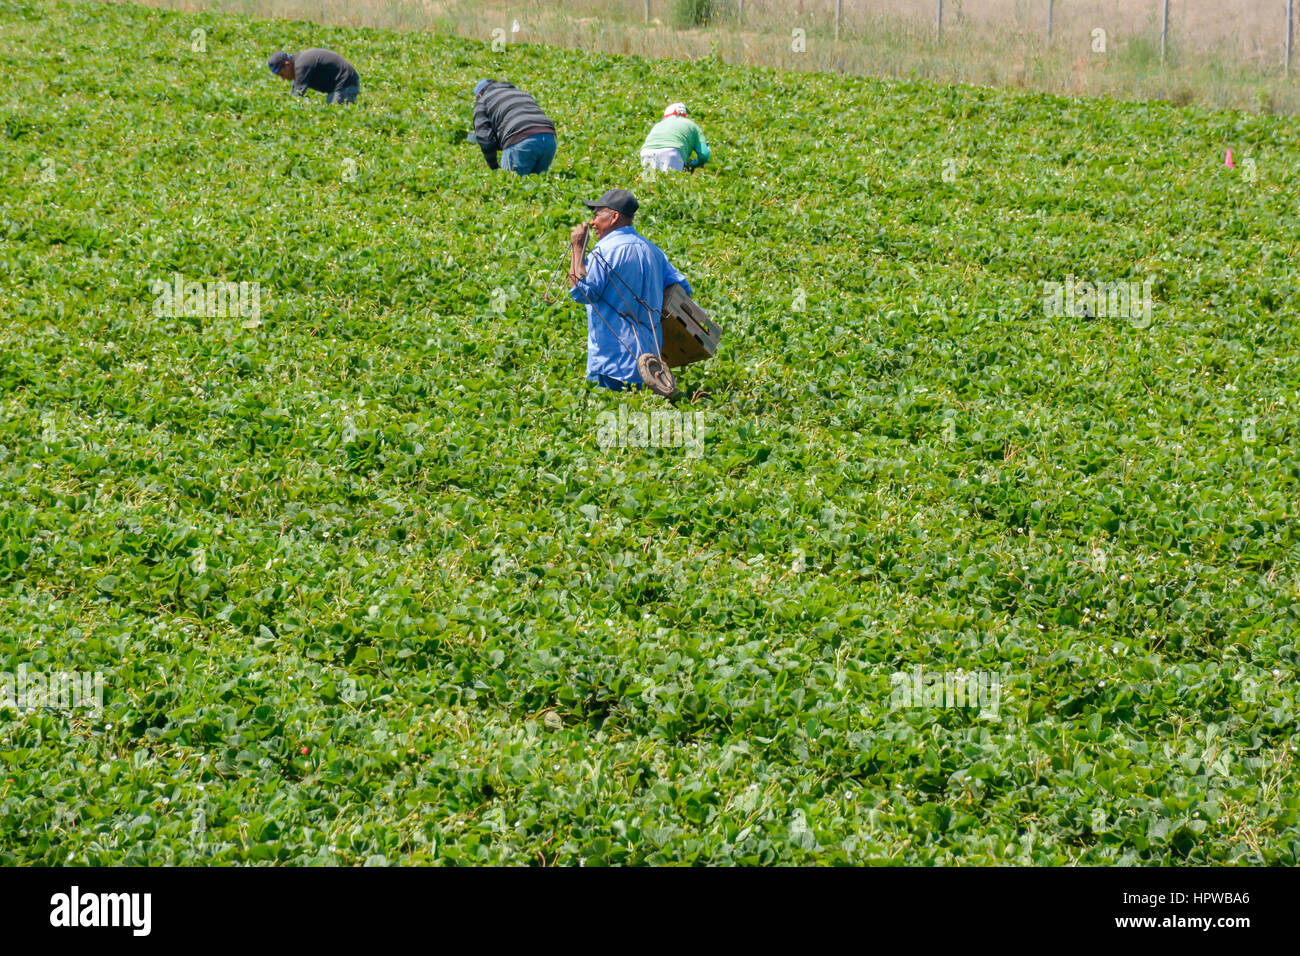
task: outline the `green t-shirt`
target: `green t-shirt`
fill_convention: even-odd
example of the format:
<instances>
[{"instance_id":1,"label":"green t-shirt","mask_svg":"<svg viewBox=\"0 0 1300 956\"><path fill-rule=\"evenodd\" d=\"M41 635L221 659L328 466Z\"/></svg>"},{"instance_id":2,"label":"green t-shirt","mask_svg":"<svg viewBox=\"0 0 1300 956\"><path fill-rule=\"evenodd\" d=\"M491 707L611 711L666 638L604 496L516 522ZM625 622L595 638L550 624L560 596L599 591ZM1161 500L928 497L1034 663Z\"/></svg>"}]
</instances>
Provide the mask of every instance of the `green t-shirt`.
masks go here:
<instances>
[{"instance_id":1,"label":"green t-shirt","mask_svg":"<svg viewBox=\"0 0 1300 956\"><path fill-rule=\"evenodd\" d=\"M688 118L680 116L671 116L662 120L653 127L642 146L642 150L676 148L681 154L685 166L691 166L691 154L695 153L698 157L694 164L698 166L707 162L710 155L708 146L698 125Z\"/></svg>"}]
</instances>

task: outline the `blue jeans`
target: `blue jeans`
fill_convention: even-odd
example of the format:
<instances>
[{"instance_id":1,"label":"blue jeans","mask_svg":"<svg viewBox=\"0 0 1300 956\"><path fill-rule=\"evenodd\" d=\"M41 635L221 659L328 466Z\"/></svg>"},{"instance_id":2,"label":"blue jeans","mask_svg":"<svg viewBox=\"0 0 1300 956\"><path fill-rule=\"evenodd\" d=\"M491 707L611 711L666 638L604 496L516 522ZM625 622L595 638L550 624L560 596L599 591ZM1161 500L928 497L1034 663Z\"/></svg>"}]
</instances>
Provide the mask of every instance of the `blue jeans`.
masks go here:
<instances>
[{"instance_id":1,"label":"blue jeans","mask_svg":"<svg viewBox=\"0 0 1300 956\"><path fill-rule=\"evenodd\" d=\"M643 388L641 383L626 382L598 373L594 373L588 376L587 381L594 385L615 391L631 391Z\"/></svg>"},{"instance_id":2,"label":"blue jeans","mask_svg":"<svg viewBox=\"0 0 1300 956\"><path fill-rule=\"evenodd\" d=\"M507 170L523 175L546 172L552 163L557 147L555 134L539 134L527 138L514 145L504 149L502 155L502 166Z\"/></svg>"},{"instance_id":3,"label":"blue jeans","mask_svg":"<svg viewBox=\"0 0 1300 956\"><path fill-rule=\"evenodd\" d=\"M355 103L359 92L359 83L329 93L325 102L329 104L350 103Z\"/></svg>"}]
</instances>

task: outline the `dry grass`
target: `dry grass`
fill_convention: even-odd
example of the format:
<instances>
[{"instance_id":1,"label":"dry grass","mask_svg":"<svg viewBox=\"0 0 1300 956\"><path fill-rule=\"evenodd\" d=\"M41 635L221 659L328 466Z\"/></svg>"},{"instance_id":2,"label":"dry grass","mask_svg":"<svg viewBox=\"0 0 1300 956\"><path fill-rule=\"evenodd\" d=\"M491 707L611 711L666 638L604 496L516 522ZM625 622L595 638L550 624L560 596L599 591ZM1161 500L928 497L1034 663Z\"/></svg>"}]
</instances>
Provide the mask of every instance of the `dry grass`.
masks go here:
<instances>
[{"instance_id":1,"label":"dry grass","mask_svg":"<svg viewBox=\"0 0 1300 956\"><path fill-rule=\"evenodd\" d=\"M844 0L839 43L834 40L834 0L745 0L743 22L737 23L737 0L715 0L719 14L707 28L676 29L673 14L677 0L650 0L652 19L646 24L642 0L306 0L146 0L160 6L191 11L203 8L346 25L449 32L490 42L493 30L505 29L511 42L539 42L621 54L689 58L712 54L733 63L1024 88L1074 95L1104 95L1285 113L1300 111L1300 87L1283 75L1285 10L1284 0L1172 0L1166 62L1160 60L1160 0L1056 0L1051 43L1046 39L1047 0L945 0L943 38L935 39L935 0ZM806 31L806 50L791 49L795 29ZM1105 52L1094 52L1094 30L1105 30Z\"/></svg>"}]
</instances>

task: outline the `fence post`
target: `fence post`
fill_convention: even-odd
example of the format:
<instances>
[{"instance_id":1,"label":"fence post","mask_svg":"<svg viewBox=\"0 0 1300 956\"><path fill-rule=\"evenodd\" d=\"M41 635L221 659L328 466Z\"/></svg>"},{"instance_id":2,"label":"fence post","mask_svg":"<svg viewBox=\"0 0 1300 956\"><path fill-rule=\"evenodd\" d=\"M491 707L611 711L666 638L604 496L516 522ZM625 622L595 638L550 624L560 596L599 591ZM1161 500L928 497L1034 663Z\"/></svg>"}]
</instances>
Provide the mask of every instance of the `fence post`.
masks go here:
<instances>
[{"instance_id":1,"label":"fence post","mask_svg":"<svg viewBox=\"0 0 1300 956\"><path fill-rule=\"evenodd\" d=\"M737 25L739 26L743 24L744 0L738 0L738 8Z\"/></svg>"},{"instance_id":2,"label":"fence post","mask_svg":"<svg viewBox=\"0 0 1300 956\"><path fill-rule=\"evenodd\" d=\"M1161 63L1165 63L1169 10L1169 0L1163 0L1162 11L1161 42Z\"/></svg>"},{"instance_id":3,"label":"fence post","mask_svg":"<svg viewBox=\"0 0 1300 956\"><path fill-rule=\"evenodd\" d=\"M1289 78L1291 60L1293 27L1293 0L1287 0L1286 7L1286 26L1285 49L1284 77Z\"/></svg>"},{"instance_id":4,"label":"fence post","mask_svg":"<svg viewBox=\"0 0 1300 956\"><path fill-rule=\"evenodd\" d=\"M943 0L936 0L936 42L941 38L942 26L942 22Z\"/></svg>"},{"instance_id":5,"label":"fence post","mask_svg":"<svg viewBox=\"0 0 1300 956\"><path fill-rule=\"evenodd\" d=\"M644 0L644 20L647 25L650 21L650 0Z\"/></svg>"},{"instance_id":6,"label":"fence post","mask_svg":"<svg viewBox=\"0 0 1300 956\"><path fill-rule=\"evenodd\" d=\"M836 0L835 9L835 29L834 38L837 43L840 38L842 11L842 0Z\"/></svg>"},{"instance_id":7,"label":"fence post","mask_svg":"<svg viewBox=\"0 0 1300 956\"><path fill-rule=\"evenodd\" d=\"M1052 37L1053 27L1054 0L1048 0L1047 23L1047 41L1050 46Z\"/></svg>"}]
</instances>

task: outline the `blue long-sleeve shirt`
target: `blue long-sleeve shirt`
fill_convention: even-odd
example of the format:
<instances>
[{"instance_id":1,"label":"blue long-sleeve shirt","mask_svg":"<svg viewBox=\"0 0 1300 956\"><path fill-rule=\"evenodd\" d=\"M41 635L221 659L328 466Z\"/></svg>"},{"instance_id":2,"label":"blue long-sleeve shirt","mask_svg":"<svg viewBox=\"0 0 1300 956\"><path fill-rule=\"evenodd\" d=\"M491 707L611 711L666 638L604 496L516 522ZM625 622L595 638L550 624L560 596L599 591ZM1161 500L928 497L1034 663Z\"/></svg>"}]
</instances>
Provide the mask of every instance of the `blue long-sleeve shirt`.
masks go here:
<instances>
[{"instance_id":1,"label":"blue long-sleeve shirt","mask_svg":"<svg viewBox=\"0 0 1300 956\"><path fill-rule=\"evenodd\" d=\"M636 360L643 352L657 353L662 346L662 329L660 321L664 288L680 283L688 294L693 294L686 277L669 262L665 254L653 243L641 236L630 225L612 231L595 244L585 261L587 276L576 283L569 292L574 300L588 307L588 347L587 378L594 380L597 375L605 375L623 382L642 383Z\"/></svg>"}]
</instances>

